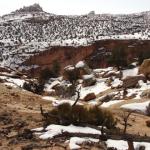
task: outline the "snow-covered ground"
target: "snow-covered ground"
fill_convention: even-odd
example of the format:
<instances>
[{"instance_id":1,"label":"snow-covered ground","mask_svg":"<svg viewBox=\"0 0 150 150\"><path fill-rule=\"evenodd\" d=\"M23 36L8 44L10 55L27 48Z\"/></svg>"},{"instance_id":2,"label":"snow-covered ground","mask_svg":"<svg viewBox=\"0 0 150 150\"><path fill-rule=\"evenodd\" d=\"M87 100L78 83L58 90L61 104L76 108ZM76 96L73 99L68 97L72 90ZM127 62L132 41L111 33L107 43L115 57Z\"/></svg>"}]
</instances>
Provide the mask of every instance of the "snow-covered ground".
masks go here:
<instances>
[{"instance_id":1,"label":"snow-covered ground","mask_svg":"<svg viewBox=\"0 0 150 150\"><path fill-rule=\"evenodd\" d=\"M49 125L45 130L47 131L43 131L44 128L43 127L37 128L32 130L39 138L44 140L53 138L54 136L62 134L63 132L76 133L96 134L101 134L101 132L95 129L94 129L87 127L82 127L71 125L67 126L57 125L51 124L53 125ZM78 149L82 148L79 146L84 142L92 142L96 143L99 142L99 139L94 139L87 137L82 138L80 137L71 137L70 139L65 142L69 144L70 149ZM128 149L128 145L126 141L122 140L110 140L110 139L106 141L107 148L108 147L113 147L118 149L116 150L124 150ZM137 149L141 146L145 146L146 150L150 150L150 143L142 142L134 142L134 146L136 150Z\"/></svg>"},{"instance_id":2,"label":"snow-covered ground","mask_svg":"<svg viewBox=\"0 0 150 150\"><path fill-rule=\"evenodd\" d=\"M122 73L123 71L123 79L129 76L134 76L138 75L138 67L135 67L137 68L123 70Z\"/></svg>"},{"instance_id":3,"label":"snow-covered ground","mask_svg":"<svg viewBox=\"0 0 150 150\"><path fill-rule=\"evenodd\" d=\"M9 77L4 76L0 76L0 80L1 79L5 80L5 83L3 84L14 87L16 88L17 87L21 87L19 88L23 87L23 85L25 81L26 80L21 79L17 79Z\"/></svg>"},{"instance_id":4,"label":"snow-covered ground","mask_svg":"<svg viewBox=\"0 0 150 150\"><path fill-rule=\"evenodd\" d=\"M98 79L96 84L92 86L86 87L82 87L81 89L80 98L83 99L87 94L91 93L95 93L95 95L96 95L109 89L111 88L109 87L108 87L106 83L105 84L106 79Z\"/></svg>"},{"instance_id":5,"label":"snow-covered ground","mask_svg":"<svg viewBox=\"0 0 150 150\"><path fill-rule=\"evenodd\" d=\"M120 140L107 140L106 145L107 143L107 147L113 147L118 149L116 150L127 150L128 149L128 145L126 141ZM150 150L150 143L142 142L134 142L134 146L135 150L138 150L140 146L145 146L145 150Z\"/></svg>"},{"instance_id":6,"label":"snow-covered ground","mask_svg":"<svg viewBox=\"0 0 150 150\"><path fill-rule=\"evenodd\" d=\"M123 102L125 100L111 100L113 101L105 102L100 106L103 107L107 108L115 104L117 104Z\"/></svg>"},{"instance_id":7,"label":"snow-covered ground","mask_svg":"<svg viewBox=\"0 0 150 150\"><path fill-rule=\"evenodd\" d=\"M48 128L47 126L45 130L47 131L43 132L42 130L44 129L42 128L33 129L33 131L38 131L38 133L37 133L40 139L49 139L54 137L54 136L62 134L62 132L77 133L82 133L97 134L101 134L101 132L95 129L88 127L82 127L71 125L67 126L57 125L51 124L53 125L49 125ZM42 131L39 134L40 129Z\"/></svg>"},{"instance_id":8,"label":"snow-covered ground","mask_svg":"<svg viewBox=\"0 0 150 150\"><path fill-rule=\"evenodd\" d=\"M141 112L146 113L146 107L149 105L150 101L150 100L145 102L139 103L141 102L137 103L133 103L122 105L121 108L129 109L130 110L137 111Z\"/></svg>"},{"instance_id":9,"label":"snow-covered ground","mask_svg":"<svg viewBox=\"0 0 150 150\"><path fill-rule=\"evenodd\" d=\"M150 81L147 81L145 84L144 82L140 80L138 83L139 84L139 88L133 88L127 89L128 95L127 93L127 97L129 97L133 95L136 95L134 99L141 99L141 95L143 91L150 89Z\"/></svg>"}]
</instances>

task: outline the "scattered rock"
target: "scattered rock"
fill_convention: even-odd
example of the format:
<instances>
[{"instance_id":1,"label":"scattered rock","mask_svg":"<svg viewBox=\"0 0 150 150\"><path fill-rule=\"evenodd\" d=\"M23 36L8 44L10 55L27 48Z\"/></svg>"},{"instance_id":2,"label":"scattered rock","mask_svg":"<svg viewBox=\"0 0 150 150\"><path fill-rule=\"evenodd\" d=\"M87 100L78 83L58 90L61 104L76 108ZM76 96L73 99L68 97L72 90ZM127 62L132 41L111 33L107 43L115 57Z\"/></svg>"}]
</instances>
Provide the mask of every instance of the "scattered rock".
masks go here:
<instances>
[{"instance_id":1,"label":"scattered rock","mask_svg":"<svg viewBox=\"0 0 150 150\"><path fill-rule=\"evenodd\" d=\"M117 78L122 78L122 72L121 71L117 71L113 70L113 71L106 72L103 76L103 78L108 78L113 76Z\"/></svg>"},{"instance_id":2,"label":"scattered rock","mask_svg":"<svg viewBox=\"0 0 150 150\"><path fill-rule=\"evenodd\" d=\"M150 59L145 59L141 65L139 69L139 74L144 74L146 78L150 79Z\"/></svg>"},{"instance_id":3,"label":"scattered rock","mask_svg":"<svg viewBox=\"0 0 150 150\"><path fill-rule=\"evenodd\" d=\"M30 144L23 146L21 150L34 150L32 149L36 148L40 146L37 144Z\"/></svg>"},{"instance_id":4,"label":"scattered rock","mask_svg":"<svg viewBox=\"0 0 150 150\"><path fill-rule=\"evenodd\" d=\"M24 129L23 132L18 134L18 137L24 139L30 139L30 141L33 137L33 132L29 129Z\"/></svg>"},{"instance_id":5,"label":"scattered rock","mask_svg":"<svg viewBox=\"0 0 150 150\"><path fill-rule=\"evenodd\" d=\"M112 94L108 94L106 95L105 95L99 98L98 101L103 103L104 102L108 102L113 99L113 97L116 95Z\"/></svg>"},{"instance_id":6,"label":"scattered rock","mask_svg":"<svg viewBox=\"0 0 150 150\"><path fill-rule=\"evenodd\" d=\"M146 123L147 127L150 127L150 120L147 120Z\"/></svg>"},{"instance_id":7,"label":"scattered rock","mask_svg":"<svg viewBox=\"0 0 150 150\"><path fill-rule=\"evenodd\" d=\"M139 146L139 150L145 150L145 146L141 145L143 146Z\"/></svg>"},{"instance_id":8,"label":"scattered rock","mask_svg":"<svg viewBox=\"0 0 150 150\"><path fill-rule=\"evenodd\" d=\"M83 99L85 101L89 101L95 99L96 97L95 93L90 93L86 95Z\"/></svg>"},{"instance_id":9,"label":"scattered rock","mask_svg":"<svg viewBox=\"0 0 150 150\"><path fill-rule=\"evenodd\" d=\"M146 78L142 75L139 75L135 76L129 76L124 79L123 80L123 88L133 88L137 86L139 80L140 81L141 80L145 82L146 80Z\"/></svg>"},{"instance_id":10,"label":"scattered rock","mask_svg":"<svg viewBox=\"0 0 150 150\"><path fill-rule=\"evenodd\" d=\"M14 139L13 139L9 141L9 145L15 145L19 143L19 142L16 138Z\"/></svg>"},{"instance_id":11,"label":"scattered rock","mask_svg":"<svg viewBox=\"0 0 150 150\"><path fill-rule=\"evenodd\" d=\"M84 75L83 78L83 85L84 87L91 86L96 84L96 80L93 74L89 75Z\"/></svg>"},{"instance_id":12,"label":"scattered rock","mask_svg":"<svg viewBox=\"0 0 150 150\"><path fill-rule=\"evenodd\" d=\"M4 124L5 125L12 123L12 121L11 114L6 112L2 112L0 115L0 122Z\"/></svg>"},{"instance_id":13,"label":"scattered rock","mask_svg":"<svg viewBox=\"0 0 150 150\"><path fill-rule=\"evenodd\" d=\"M150 90L146 90L145 92L144 90L140 96L143 98L150 98Z\"/></svg>"},{"instance_id":14,"label":"scattered rock","mask_svg":"<svg viewBox=\"0 0 150 150\"><path fill-rule=\"evenodd\" d=\"M86 63L82 61L81 61L79 62L75 65L76 66L70 65L64 68L64 72L63 75L64 79L69 80L69 82L71 78L81 79L83 75L89 74L88 75L92 73L92 69L90 69L88 65Z\"/></svg>"},{"instance_id":15,"label":"scattered rock","mask_svg":"<svg viewBox=\"0 0 150 150\"><path fill-rule=\"evenodd\" d=\"M25 121L19 120L20 121L16 121L15 125L14 123L15 129L19 129L24 127L28 125L27 124Z\"/></svg>"},{"instance_id":16,"label":"scattered rock","mask_svg":"<svg viewBox=\"0 0 150 150\"><path fill-rule=\"evenodd\" d=\"M10 132L7 136L8 138L12 138L18 135L18 133L14 131Z\"/></svg>"}]
</instances>

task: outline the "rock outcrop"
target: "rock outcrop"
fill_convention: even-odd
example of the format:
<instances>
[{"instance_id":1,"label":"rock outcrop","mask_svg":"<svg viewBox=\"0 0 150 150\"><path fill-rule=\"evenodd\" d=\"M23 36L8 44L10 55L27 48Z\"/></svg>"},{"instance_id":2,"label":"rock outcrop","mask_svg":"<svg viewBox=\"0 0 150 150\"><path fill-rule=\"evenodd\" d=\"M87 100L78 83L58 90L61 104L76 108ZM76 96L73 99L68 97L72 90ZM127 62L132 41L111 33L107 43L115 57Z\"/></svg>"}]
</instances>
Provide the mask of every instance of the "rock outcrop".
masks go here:
<instances>
[{"instance_id":1,"label":"rock outcrop","mask_svg":"<svg viewBox=\"0 0 150 150\"><path fill-rule=\"evenodd\" d=\"M142 80L143 81L144 81L145 83L146 79L144 75L138 75L136 76L129 76L124 79L123 80L123 88L133 88L137 86L138 85L138 81Z\"/></svg>"},{"instance_id":2,"label":"rock outcrop","mask_svg":"<svg viewBox=\"0 0 150 150\"><path fill-rule=\"evenodd\" d=\"M93 74L89 74L91 75L84 75L83 78L83 85L84 87L91 86L96 84L96 80Z\"/></svg>"},{"instance_id":3,"label":"rock outcrop","mask_svg":"<svg viewBox=\"0 0 150 150\"><path fill-rule=\"evenodd\" d=\"M87 102L88 101L95 99L96 97L95 93L90 93L86 95L83 99L83 100Z\"/></svg>"},{"instance_id":4,"label":"rock outcrop","mask_svg":"<svg viewBox=\"0 0 150 150\"><path fill-rule=\"evenodd\" d=\"M142 74L144 74L146 78L150 79L150 59L145 59L141 65L139 69L139 73Z\"/></svg>"}]
</instances>

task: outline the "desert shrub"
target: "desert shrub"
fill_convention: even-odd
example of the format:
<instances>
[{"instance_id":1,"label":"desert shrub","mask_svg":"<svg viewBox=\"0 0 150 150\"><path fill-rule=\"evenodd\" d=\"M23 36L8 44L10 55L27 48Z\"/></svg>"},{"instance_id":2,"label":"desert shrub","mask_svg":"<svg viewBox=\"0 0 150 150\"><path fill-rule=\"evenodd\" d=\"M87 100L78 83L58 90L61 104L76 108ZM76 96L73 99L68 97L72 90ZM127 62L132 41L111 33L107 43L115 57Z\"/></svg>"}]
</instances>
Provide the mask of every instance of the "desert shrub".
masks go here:
<instances>
[{"instance_id":1,"label":"desert shrub","mask_svg":"<svg viewBox=\"0 0 150 150\"><path fill-rule=\"evenodd\" d=\"M53 61L51 69L48 68L48 67L42 70L41 71L39 77L39 81L42 82L43 82L49 79L50 78L55 78L59 76L61 67L60 68L60 63L56 60L54 61Z\"/></svg>"},{"instance_id":2,"label":"desert shrub","mask_svg":"<svg viewBox=\"0 0 150 150\"><path fill-rule=\"evenodd\" d=\"M73 85L79 78L79 72L76 68L72 71L73 70L69 71L71 70L68 71L68 70L64 72L64 75L68 81L69 80Z\"/></svg>"},{"instance_id":3,"label":"desert shrub","mask_svg":"<svg viewBox=\"0 0 150 150\"><path fill-rule=\"evenodd\" d=\"M40 82L45 81L52 77L54 77L53 72L48 68L44 68L46 69L41 70L39 80L40 78Z\"/></svg>"},{"instance_id":4,"label":"desert shrub","mask_svg":"<svg viewBox=\"0 0 150 150\"><path fill-rule=\"evenodd\" d=\"M116 122L112 114L107 110L101 108L97 106L91 107L92 108L87 108L82 105L76 105L72 107L69 103L64 103L56 107L49 112L50 116L49 114L50 117L45 120L47 123L45 124L56 123L54 124L68 125L72 124L77 125L87 125L85 124L100 126L98 125L103 125L110 129L110 128L114 128L116 124Z\"/></svg>"},{"instance_id":5,"label":"desert shrub","mask_svg":"<svg viewBox=\"0 0 150 150\"><path fill-rule=\"evenodd\" d=\"M146 113L149 117L150 115L150 102L149 104L146 108Z\"/></svg>"},{"instance_id":6,"label":"desert shrub","mask_svg":"<svg viewBox=\"0 0 150 150\"><path fill-rule=\"evenodd\" d=\"M23 85L23 89L24 89L31 92L38 94L41 94L42 93L44 89L44 85L39 83L29 82L25 82Z\"/></svg>"},{"instance_id":7,"label":"desert shrub","mask_svg":"<svg viewBox=\"0 0 150 150\"><path fill-rule=\"evenodd\" d=\"M75 125L86 124L87 121L88 123L89 118L87 109L86 109L81 105L74 105L76 106L72 107L71 114L71 123Z\"/></svg>"},{"instance_id":8,"label":"desert shrub","mask_svg":"<svg viewBox=\"0 0 150 150\"><path fill-rule=\"evenodd\" d=\"M147 127L150 127L150 120L147 120L146 123Z\"/></svg>"}]
</instances>

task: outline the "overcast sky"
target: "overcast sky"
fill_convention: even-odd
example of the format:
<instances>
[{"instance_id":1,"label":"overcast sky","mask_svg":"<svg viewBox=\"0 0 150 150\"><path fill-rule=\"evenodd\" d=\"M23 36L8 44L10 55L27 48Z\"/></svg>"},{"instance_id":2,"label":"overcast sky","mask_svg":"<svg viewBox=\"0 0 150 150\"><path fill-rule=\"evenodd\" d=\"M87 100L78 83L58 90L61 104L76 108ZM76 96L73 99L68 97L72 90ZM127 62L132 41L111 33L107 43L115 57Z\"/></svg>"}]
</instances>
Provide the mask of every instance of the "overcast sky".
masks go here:
<instances>
[{"instance_id":1,"label":"overcast sky","mask_svg":"<svg viewBox=\"0 0 150 150\"><path fill-rule=\"evenodd\" d=\"M74 15L85 14L93 10L97 13L115 13L113 14L120 13L132 13L137 12L146 11L150 10L150 0L0 0L0 15L8 14L9 13L24 6L27 6L35 3L39 3L43 8L46 11L50 13L53 13L63 15Z\"/></svg>"}]
</instances>

